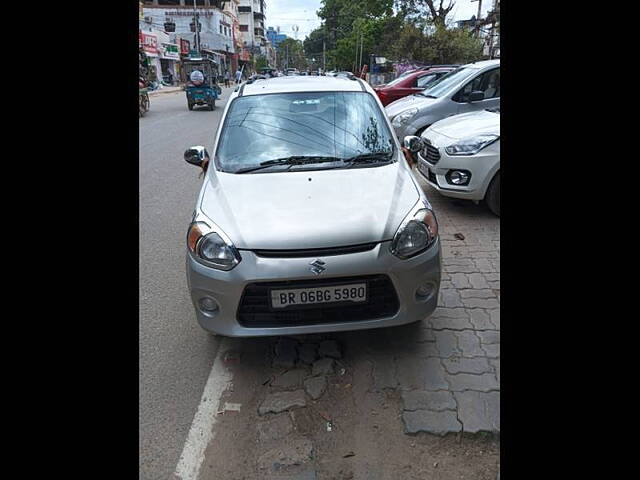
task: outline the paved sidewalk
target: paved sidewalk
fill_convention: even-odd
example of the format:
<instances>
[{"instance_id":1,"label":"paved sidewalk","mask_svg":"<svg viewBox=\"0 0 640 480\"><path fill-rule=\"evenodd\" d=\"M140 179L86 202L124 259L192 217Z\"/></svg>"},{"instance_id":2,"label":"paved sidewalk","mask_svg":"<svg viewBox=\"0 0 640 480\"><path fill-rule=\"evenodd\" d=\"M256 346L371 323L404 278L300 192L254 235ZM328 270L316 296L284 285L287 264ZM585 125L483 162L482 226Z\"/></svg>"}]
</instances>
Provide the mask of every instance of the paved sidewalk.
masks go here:
<instances>
[{"instance_id":1,"label":"paved sidewalk","mask_svg":"<svg viewBox=\"0 0 640 480\"><path fill-rule=\"evenodd\" d=\"M421 181L435 210L439 223L443 252L443 272L439 304L434 314L423 322L419 337L406 346L404 352L396 351L392 363L386 358L377 363L375 378L377 388L399 388L404 406L402 415L406 433L427 432L437 434L462 431L470 433L485 432L500 433L500 219L491 214L485 206L444 197Z\"/></svg>"}]
</instances>

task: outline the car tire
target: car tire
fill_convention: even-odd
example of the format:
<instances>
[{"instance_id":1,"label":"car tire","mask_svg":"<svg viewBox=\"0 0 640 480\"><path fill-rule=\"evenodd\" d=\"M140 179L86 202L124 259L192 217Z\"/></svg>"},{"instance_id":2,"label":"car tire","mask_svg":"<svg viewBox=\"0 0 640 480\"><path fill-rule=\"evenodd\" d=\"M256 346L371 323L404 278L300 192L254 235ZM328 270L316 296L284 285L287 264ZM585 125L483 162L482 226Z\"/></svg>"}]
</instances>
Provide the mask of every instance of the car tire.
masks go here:
<instances>
[{"instance_id":1,"label":"car tire","mask_svg":"<svg viewBox=\"0 0 640 480\"><path fill-rule=\"evenodd\" d=\"M500 217L500 172L497 172L490 184L488 188L487 192L485 196L485 201L488 207L496 216Z\"/></svg>"},{"instance_id":2,"label":"car tire","mask_svg":"<svg viewBox=\"0 0 640 480\"><path fill-rule=\"evenodd\" d=\"M188 108L190 111L193 110L194 106L192 103L188 103Z\"/></svg>"},{"instance_id":3,"label":"car tire","mask_svg":"<svg viewBox=\"0 0 640 480\"><path fill-rule=\"evenodd\" d=\"M215 100L213 100L209 105L209 110L212 111L215 109Z\"/></svg>"}]
</instances>

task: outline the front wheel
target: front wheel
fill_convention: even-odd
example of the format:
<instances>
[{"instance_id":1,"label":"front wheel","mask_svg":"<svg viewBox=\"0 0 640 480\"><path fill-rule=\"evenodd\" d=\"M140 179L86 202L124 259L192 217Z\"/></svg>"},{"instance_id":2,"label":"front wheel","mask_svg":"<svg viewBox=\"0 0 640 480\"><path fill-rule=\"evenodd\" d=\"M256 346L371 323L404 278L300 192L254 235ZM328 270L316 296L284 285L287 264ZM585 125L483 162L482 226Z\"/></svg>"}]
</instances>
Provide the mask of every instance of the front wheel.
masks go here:
<instances>
[{"instance_id":1,"label":"front wheel","mask_svg":"<svg viewBox=\"0 0 640 480\"><path fill-rule=\"evenodd\" d=\"M486 194L485 199L487 205L492 212L499 217L500 215L500 171L494 177L489 186Z\"/></svg>"},{"instance_id":2,"label":"front wheel","mask_svg":"<svg viewBox=\"0 0 640 480\"><path fill-rule=\"evenodd\" d=\"M188 108L190 111L193 110L194 107L192 103L188 103Z\"/></svg>"},{"instance_id":3,"label":"front wheel","mask_svg":"<svg viewBox=\"0 0 640 480\"><path fill-rule=\"evenodd\" d=\"M209 110L212 111L215 109L215 98L209 105Z\"/></svg>"}]
</instances>

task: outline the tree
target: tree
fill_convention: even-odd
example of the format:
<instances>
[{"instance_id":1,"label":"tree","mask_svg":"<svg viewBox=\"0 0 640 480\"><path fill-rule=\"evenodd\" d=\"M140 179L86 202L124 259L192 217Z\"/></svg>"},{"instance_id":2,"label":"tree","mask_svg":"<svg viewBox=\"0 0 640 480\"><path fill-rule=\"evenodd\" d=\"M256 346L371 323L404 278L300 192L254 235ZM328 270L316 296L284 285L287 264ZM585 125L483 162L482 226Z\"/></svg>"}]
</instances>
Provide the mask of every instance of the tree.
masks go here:
<instances>
[{"instance_id":1,"label":"tree","mask_svg":"<svg viewBox=\"0 0 640 480\"><path fill-rule=\"evenodd\" d=\"M398 7L409 13L418 14L428 11L431 20L436 27L445 27L447 24L447 16L455 6L455 2L452 0L446 0L448 2L447 6L444 6L445 0L438 0L438 5L436 8L436 0L396 0Z\"/></svg>"},{"instance_id":2,"label":"tree","mask_svg":"<svg viewBox=\"0 0 640 480\"><path fill-rule=\"evenodd\" d=\"M307 68L307 61L305 57L303 45L302 41L291 38L287 38L278 44L278 61L281 68L295 68L302 70Z\"/></svg>"},{"instance_id":3,"label":"tree","mask_svg":"<svg viewBox=\"0 0 640 480\"><path fill-rule=\"evenodd\" d=\"M268 63L267 57L263 55L259 55L255 57L255 70L258 71L269 66Z\"/></svg>"}]
</instances>

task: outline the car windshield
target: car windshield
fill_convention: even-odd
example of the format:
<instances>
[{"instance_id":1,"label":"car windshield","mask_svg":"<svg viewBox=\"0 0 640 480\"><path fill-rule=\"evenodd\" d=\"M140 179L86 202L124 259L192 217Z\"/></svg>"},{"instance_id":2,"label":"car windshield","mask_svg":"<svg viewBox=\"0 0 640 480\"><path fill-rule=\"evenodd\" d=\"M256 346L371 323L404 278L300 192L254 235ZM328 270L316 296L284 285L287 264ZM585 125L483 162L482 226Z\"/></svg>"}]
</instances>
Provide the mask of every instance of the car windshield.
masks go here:
<instances>
[{"instance_id":1,"label":"car windshield","mask_svg":"<svg viewBox=\"0 0 640 480\"><path fill-rule=\"evenodd\" d=\"M253 95L236 98L231 104L225 120L215 158L216 166L222 171L236 173L247 172L254 169L259 173L288 170L338 168L345 166L345 160L352 161L354 157L373 156L365 161L358 162L359 166L374 166L387 163L393 158L394 142L383 113L371 95L365 92L306 92L297 93ZM269 162L268 168L257 168L264 167L265 162Z\"/></svg>"},{"instance_id":2,"label":"car windshield","mask_svg":"<svg viewBox=\"0 0 640 480\"><path fill-rule=\"evenodd\" d=\"M456 88L458 84L479 71L473 68L466 67L462 67L457 69L453 70L434 82L430 87L423 91L423 95L438 98L447 94L450 93L451 89Z\"/></svg>"}]
</instances>

